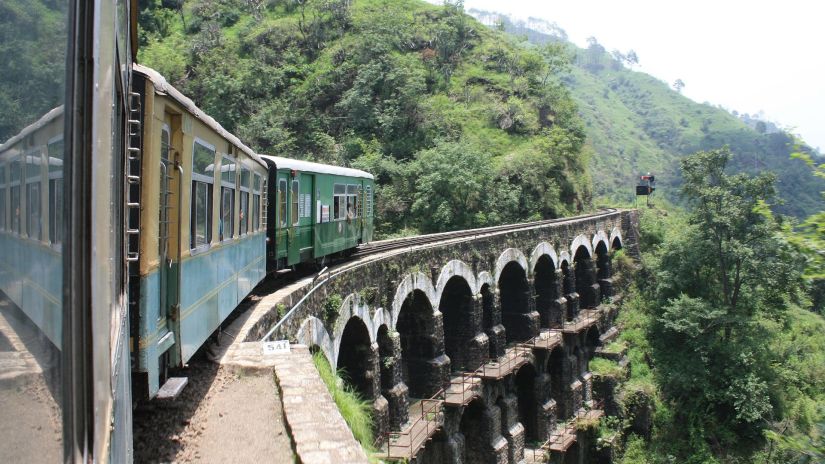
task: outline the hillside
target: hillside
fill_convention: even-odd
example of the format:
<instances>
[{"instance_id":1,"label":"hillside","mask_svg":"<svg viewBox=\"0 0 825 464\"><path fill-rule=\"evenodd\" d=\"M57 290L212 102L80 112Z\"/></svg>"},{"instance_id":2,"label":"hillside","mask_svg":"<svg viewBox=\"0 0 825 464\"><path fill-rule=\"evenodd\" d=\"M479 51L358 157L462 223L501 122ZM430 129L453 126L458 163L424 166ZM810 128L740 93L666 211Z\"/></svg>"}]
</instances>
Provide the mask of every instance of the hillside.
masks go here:
<instances>
[{"instance_id":1,"label":"hillside","mask_svg":"<svg viewBox=\"0 0 825 464\"><path fill-rule=\"evenodd\" d=\"M790 159L794 141L792 137L776 129L757 131L756 122L739 118L721 108L694 102L654 77L627 67L633 63L617 59L594 40L587 49L578 48L566 40L566 34L555 24L533 19L528 22L516 22L494 13L470 10L470 14L487 24L498 24L506 31L535 45L554 43L564 44L573 58L574 66L564 78L585 122L588 143L594 153L591 166L595 194L620 201L632 201L632 186L640 173L652 172L657 174L658 192L673 200L678 200L678 159L694 152L729 145L734 155L730 168L754 174L765 171L774 172L778 177L777 186L784 203L775 208L777 212L802 218L822 210L824 205L820 194L825 188L825 182L813 176L803 162Z\"/></svg>"},{"instance_id":2,"label":"hillside","mask_svg":"<svg viewBox=\"0 0 825 464\"><path fill-rule=\"evenodd\" d=\"M583 124L575 104L560 78L566 65L562 50L528 50L504 33L484 27L462 11L460 5L435 6L416 0L323 0L291 1L197 0L180 3L155 0L142 5L139 62L155 68L227 128L262 153L315 160L366 169L377 176L379 235L447 230L571 214L589 207L591 195Z\"/></svg>"}]
</instances>

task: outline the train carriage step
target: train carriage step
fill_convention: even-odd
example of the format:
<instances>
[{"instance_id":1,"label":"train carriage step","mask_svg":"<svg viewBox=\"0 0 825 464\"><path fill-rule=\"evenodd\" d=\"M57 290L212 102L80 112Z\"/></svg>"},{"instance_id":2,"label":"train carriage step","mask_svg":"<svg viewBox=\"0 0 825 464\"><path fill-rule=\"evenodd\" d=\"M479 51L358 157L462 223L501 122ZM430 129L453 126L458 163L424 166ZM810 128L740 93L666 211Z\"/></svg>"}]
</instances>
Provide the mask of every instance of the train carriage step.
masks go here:
<instances>
[{"instance_id":1,"label":"train carriage step","mask_svg":"<svg viewBox=\"0 0 825 464\"><path fill-rule=\"evenodd\" d=\"M170 377L159 390L156 398L162 400L173 400L177 398L188 383L188 377Z\"/></svg>"}]
</instances>

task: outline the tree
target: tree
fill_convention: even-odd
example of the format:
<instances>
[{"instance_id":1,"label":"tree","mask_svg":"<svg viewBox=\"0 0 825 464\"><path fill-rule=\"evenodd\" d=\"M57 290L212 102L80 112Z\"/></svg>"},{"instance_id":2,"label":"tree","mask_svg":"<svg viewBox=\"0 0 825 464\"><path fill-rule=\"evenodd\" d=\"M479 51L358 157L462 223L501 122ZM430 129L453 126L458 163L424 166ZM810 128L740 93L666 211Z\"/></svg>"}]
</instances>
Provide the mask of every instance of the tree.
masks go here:
<instances>
[{"instance_id":1,"label":"tree","mask_svg":"<svg viewBox=\"0 0 825 464\"><path fill-rule=\"evenodd\" d=\"M764 425L776 414L770 390L774 369L771 354L766 347L767 336L760 323L761 318L779 318L796 297L800 282L802 262L779 233L779 228L768 207L776 192L772 173L749 177L743 174L729 175L724 171L732 155L727 148L688 155L681 163L684 184L682 190L692 209L688 223L665 243L656 278L657 317L650 336L662 391L677 407L680 422L685 424L691 436L712 444L718 453L731 447L761 442Z\"/></svg>"},{"instance_id":2,"label":"tree","mask_svg":"<svg viewBox=\"0 0 825 464\"><path fill-rule=\"evenodd\" d=\"M680 79L676 79L673 84L673 89L680 93L685 86L685 83Z\"/></svg>"}]
</instances>

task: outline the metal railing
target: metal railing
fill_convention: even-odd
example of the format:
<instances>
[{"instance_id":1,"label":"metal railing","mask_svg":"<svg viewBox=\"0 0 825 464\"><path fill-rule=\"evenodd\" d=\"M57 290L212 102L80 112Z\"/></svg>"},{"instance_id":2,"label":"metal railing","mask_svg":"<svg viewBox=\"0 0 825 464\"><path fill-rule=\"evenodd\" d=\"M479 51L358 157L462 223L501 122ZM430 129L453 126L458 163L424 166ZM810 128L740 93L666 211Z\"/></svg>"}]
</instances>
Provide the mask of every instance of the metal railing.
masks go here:
<instances>
[{"instance_id":1,"label":"metal railing","mask_svg":"<svg viewBox=\"0 0 825 464\"><path fill-rule=\"evenodd\" d=\"M475 372L461 372L450 378L450 385L445 392L445 403L452 405L465 405L481 394L478 388L481 384L481 379L476 376Z\"/></svg>"},{"instance_id":2,"label":"metal railing","mask_svg":"<svg viewBox=\"0 0 825 464\"><path fill-rule=\"evenodd\" d=\"M483 363L480 367L473 372L474 375L484 378L500 378L505 376L527 361L527 356L532 349L521 344L517 343L506 349L503 356L496 358L490 358Z\"/></svg>"},{"instance_id":3,"label":"metal railing","mask_svg":"<svg viewBox=\"0 0 825 464\"><path fill-rule=\"evenodd\" d=\"M432 398L420 400L414 409L415 417L410 419L410 425L401 431L391 431L386 433L387 441L387 458L413 458L417 452L427 441L432 434L441 427L439 417L441 413L444 395L444 390L439 390Z\"/></svg>"}]
</instances>

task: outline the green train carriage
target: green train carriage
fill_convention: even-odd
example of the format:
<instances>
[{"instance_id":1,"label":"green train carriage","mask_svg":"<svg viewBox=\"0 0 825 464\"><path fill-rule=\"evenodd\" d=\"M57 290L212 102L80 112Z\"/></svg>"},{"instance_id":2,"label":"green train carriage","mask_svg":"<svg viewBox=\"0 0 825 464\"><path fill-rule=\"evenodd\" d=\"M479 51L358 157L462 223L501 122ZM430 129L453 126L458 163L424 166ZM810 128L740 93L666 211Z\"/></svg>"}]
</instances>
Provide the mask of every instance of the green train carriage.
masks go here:
<instances>
[{"instance_id":1,"label":"green train carriage","mask_svg":"<svg viewBox=\"0 0 825 464\"><path fill-rule=\"evenodd\" d=\"M262 155L262 159L267 163L269 172L267 199L268 206L267 237L267 273L302 263L323 263L329 258L346 255L354 250L358 245L372 240L374 228L374 179L372 175L360 170L278 157Z\"/></svg>"}]
</instances>

